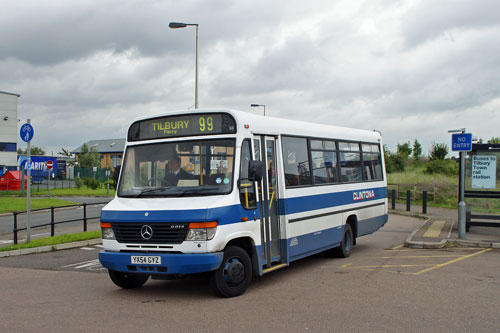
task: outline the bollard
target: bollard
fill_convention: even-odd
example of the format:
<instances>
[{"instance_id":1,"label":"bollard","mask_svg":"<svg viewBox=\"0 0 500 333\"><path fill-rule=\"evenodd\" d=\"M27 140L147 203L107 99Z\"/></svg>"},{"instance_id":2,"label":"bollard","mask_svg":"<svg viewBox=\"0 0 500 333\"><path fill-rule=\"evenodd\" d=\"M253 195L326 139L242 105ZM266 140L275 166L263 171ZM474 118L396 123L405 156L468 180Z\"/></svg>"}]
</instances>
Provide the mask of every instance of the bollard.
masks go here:
<instances>
[{"instance_id":1,"label":"bollard","mask_svg":"<svg viewBox=\"0 0 500 333\"><path fill-rule=\"evenodd\" d=\"M83 231L86 232L87 230L87 219L86 208L87 204L85 203L83 203Z\"/></svg>"},{"instance_id":2,"label":"bollard","mask_svg":"<svg viewBox=\"0 0 500 333\"><path fill-rule=\"evenodd\" d=\"M406 201L406 211L410 211L411 205L411 191L409 190L407 190Z\"/></svg>"},{"instance_id":3,"label":"bollard","mask_svg":"<svg viewBox=\"0 0 500 333\"><path fill-rule=\"evenodd\" d=\"M427 190L426 192L424 189L423 194L422 201L423 199L422 206L422 212L423 214L427 214Z\"/></svg>"},{"instance_id":4,"label":"bollard","mask_svg":"<svg viewBox=\"0 0 500 333\"><path fill-rule=\"evenodd\" d=\"M51 220L50 224L51 228L51 236L52 238L55 234L55 217L54 210L55 210L54 206L51 206Z\"/></svg>"},{"instance_id":5,"label":"bollard","mask_svg":"<svg viewBox=\"0 0 500 333\"><path fill-rule=\"evenodd\" d=\"M396 193L397 193L395 189L393 189L392 191L392 195L391 202L393 211L396 207Z\"/></svg>"},{"instance_id":6,"label":"bollard","mask_svg":"<svg viewBox=\"0 0 500 333\"><path fill-rule=\"evenodd\" d=\"M18 236L17 231L18 233L17 226L17 215L18 213L14 211L13 213L14 219L13 237L14 246L18 244Z\"/></svg>"}]
</instances>

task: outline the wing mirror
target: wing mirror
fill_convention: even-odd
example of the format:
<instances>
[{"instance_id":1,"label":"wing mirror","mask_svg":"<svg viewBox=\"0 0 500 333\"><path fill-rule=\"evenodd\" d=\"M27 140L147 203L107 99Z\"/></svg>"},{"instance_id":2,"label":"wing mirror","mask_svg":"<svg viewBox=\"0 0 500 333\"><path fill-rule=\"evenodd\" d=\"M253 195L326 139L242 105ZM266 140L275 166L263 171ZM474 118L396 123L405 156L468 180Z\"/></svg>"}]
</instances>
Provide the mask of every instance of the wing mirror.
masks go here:
<instances>
[{"instance_id":1,"label":"wing mirror","mask_svg":"<svg viewBox=\"0 0 500 333\"><path fill-rule=\"evenodd\" d=\"M252 160L250 162L249 160L248 171L248 179L251 181L261 181L263 176L264 165L262 161Z\"/></svg>"}]
</instances>

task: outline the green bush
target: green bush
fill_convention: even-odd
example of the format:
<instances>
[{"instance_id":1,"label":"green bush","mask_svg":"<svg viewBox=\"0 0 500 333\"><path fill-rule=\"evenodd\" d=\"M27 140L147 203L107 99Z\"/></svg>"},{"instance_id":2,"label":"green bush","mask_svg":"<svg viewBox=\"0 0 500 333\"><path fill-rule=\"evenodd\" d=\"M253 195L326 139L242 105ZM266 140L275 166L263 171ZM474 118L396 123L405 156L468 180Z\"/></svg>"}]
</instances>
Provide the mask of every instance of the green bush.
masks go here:
<instances>
[{"instance_id":1,"label":"green bush","mask_svg":"<svg viewBox=\"0 0 500 333\"><path fill-rule=\"evenodd\" d=\"M83 179L79 178L77 178L75 182L76 187L79 189L84 185L84 183Z\"/></svg>"},{"instance_id":2,"label":"green bush","mask_svg":"<svg viewBox=\"0 0 500 333\"><path fill-rule=\"evenodd\" d=\"M446 144L442 143L437 143L433 142L429 158L431 160L444 160L446 156L448 153L448 147Z\"/></svg>"},{"instance_id":3,"label":"green bush","mask_svg":"<svg viewBox=\"0 0 500 333\"><path fill-rule=\"evenodd\" d=\"M94 190L99 188L101 187L101 183L97 180L92 178L84 178L83 181L86 187L87 187Z\"/></svg>"},{"instance_id":4,"label":"green bush","mask_svg":"<svg viewBox=\"0 0 500 333\"><path fill-rule=\"evenodd\" d=\"M405 168L405 157L400 154L393 154L389 153L388 155L387 153L386 164L386 169L387 173L399 172L403 172Z\"/></svg>"},{"instance_id":5,"label":"green bush","mask_svg":"<svg viewBox=\"0 0 500 333\"><path fill-rule=\"evenodd\" d=\"M425 174L441 174L445 175L452 176L458 175L459 169L459 164L452 160L431 160L426 163L424 171Z\"/></svg>"}]
</instances>

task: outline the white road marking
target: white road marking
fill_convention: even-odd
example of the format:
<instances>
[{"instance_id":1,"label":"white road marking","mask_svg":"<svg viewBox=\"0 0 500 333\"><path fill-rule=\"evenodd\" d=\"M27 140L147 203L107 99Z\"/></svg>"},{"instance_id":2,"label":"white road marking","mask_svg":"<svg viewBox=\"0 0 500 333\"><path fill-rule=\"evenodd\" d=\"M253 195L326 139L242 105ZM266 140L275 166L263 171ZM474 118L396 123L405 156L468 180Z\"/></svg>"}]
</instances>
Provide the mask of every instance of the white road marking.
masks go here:
<instances>
[{"instance_id":1,"label":"white road marking","mask_svg":"<svg viewBox=\"0 0 500 333\"><path fill-rule=\"evenodd\" d=\"M82 247L79 249L86 250L95 250L95 248L86 247Z\"/></svg>"},{"instance_id":2,"label":"white road marking","mask_svg":"<svg viewBox=\"0 0 500 333\"><path fill-rule=\"evenodd\" d=\"M93 259L95 260L91 260L63 266L63 268L67 268L72 267L75 269L79 269L96 270L104 270L105 268L100 264L99 259Z\"/></svg>"}]
</instances>

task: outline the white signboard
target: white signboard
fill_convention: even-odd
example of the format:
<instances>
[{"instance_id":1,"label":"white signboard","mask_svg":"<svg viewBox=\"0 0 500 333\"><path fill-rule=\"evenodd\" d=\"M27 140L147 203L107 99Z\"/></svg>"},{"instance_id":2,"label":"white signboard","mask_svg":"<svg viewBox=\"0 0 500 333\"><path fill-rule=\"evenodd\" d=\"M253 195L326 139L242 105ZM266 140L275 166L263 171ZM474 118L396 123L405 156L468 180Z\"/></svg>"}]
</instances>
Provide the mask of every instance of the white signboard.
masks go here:
<instances>
[{"instance_id":1,"label":"white signboard","mask_svg":"<svg viewBox=\"0 0 500 333\"><path fill-rule=\"evenodd\" d=\"M497 158L496 156L480 155L473 155L472 158L472 182L471 187L473 188L496 189L496 166Z\"/></svg>"}]
</instances>

